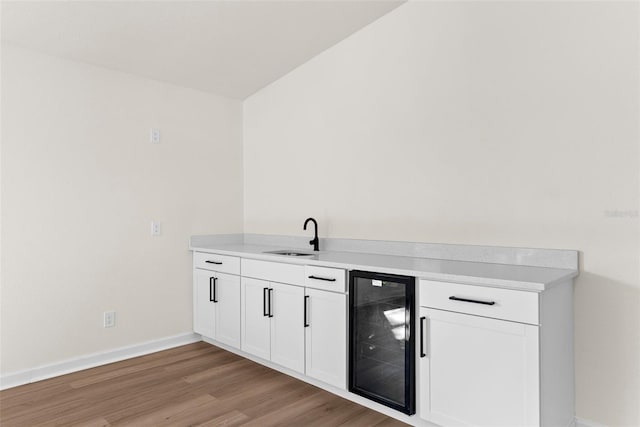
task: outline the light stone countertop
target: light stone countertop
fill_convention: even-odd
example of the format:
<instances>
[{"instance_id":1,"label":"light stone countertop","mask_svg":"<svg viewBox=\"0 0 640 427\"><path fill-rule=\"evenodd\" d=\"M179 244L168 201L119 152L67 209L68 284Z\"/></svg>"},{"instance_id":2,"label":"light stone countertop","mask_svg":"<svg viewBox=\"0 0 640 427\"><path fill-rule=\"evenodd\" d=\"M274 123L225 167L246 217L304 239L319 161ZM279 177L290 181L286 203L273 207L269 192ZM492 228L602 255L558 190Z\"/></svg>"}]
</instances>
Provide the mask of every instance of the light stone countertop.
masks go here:
<instances>
[{"instance_id":1,"label":"light stone countertop","mask_svg":"<svg viewBox=\"0 0 640 427\"><path fill-rule=\"evenodd\" d=\"M267 239L233 239L218 238L204 239L194 236L191 240L190 249L196 251L293 264L311 265L413 276L420 278L449 282L505 288L537 292L544 291L552 286L572 279L578 275L577 262L577 251L564 251L575 252L576 268L556 268L540 266L454 260L350 251L326 250L315 252L313 256L297 257L269 254L264 252L278 250L287 250L312 253L311 247L301 247L298 240L290 241L274 239L270 244L264 244ZM257 240L258 244L246 240ZM495 248L497 252L506 248ZM542 249L541 253L551 251Z\"/></svg>"}]
</instances>

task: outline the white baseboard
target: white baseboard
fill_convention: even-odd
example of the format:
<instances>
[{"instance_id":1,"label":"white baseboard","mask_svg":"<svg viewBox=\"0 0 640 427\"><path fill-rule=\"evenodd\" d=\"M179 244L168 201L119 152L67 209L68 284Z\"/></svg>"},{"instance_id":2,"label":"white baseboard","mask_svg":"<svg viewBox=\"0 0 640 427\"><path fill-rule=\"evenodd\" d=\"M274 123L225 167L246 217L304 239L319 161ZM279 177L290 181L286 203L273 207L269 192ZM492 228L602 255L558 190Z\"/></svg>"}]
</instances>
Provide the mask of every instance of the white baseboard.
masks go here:
<instances>
[{"instance_id":1,"label":"white baseboard","mask_svg":"<svg viewBox=\"0 0 640 427\"><path fill-rule=\"evenodd\" d=\"M179 346L201 341L201 336L194 333L186 333L115 349L104 352L92 354L48 365L41 366L26 370L7 374L0 376L0 390L6 389L66 374L140 356L155 352L172 348Z\"/></svg>"},{"instance_id":2,"label":"white baseboard","mask_svg":"<svg viewBox=\"0 0 640 427\"><path fill-rule=\"evenodd\" d=\"M583 419L576 416L575 421L575 426L578 427L608 427L603 424L598 423L588 420Z\"/></svg>"}]
</instances>

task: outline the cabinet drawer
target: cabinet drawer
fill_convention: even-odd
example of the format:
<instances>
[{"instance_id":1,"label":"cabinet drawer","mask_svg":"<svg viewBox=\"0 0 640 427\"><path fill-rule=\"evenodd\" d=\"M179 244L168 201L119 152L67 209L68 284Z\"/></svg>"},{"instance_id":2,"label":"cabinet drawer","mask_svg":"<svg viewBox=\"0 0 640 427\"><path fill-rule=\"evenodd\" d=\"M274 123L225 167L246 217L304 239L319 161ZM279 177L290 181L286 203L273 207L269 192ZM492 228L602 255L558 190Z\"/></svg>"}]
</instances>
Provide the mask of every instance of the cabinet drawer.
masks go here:
<instances>
[{"instance_id":1,"label":"cabinet drawer","mask_svg":"<svg viewBox=\"0 0 640 427\"><path fill-rule=\"evenodd\" d=\"M313 266L306 265L305 268L305 286L307 287L338 292L345 292L346 288L346 270L341 269Z\"/></svg>"},{"instance_id":2,"label":"cabinet drawer","mask_svg":"<svg viewBox=\"0 0 640 427\"><path fill-rule=\"evenodd\" d=\"M242 259L242 276L274 282L293 284L303 286L304 282L304 265L287 264L283 263L248 259Z\"/></svg>"},{"instance_id":3,"label":"cabinet drawer","mask_svg":"<svg viewBox=\"0 0 640 427\"><path fill-rule=\"evenodd\" d=\"M211 270L226 273L238 275L240 274L240 258L236 257L214 254L199 252L195 252L194 257L195 267L197 268Z\"/></svg>"},{"instance_id":4,"label":"cabinet drawer","mask_svg":"<svg viewBox=\"0 0 640 427\"><path fill-rule=\"evenodd\" d=\"M482 316L513 321L537 325L539 322L538 293L532 292L468 285L433 281L420 279L420 306Z\"/></svg>"}]
</instances>

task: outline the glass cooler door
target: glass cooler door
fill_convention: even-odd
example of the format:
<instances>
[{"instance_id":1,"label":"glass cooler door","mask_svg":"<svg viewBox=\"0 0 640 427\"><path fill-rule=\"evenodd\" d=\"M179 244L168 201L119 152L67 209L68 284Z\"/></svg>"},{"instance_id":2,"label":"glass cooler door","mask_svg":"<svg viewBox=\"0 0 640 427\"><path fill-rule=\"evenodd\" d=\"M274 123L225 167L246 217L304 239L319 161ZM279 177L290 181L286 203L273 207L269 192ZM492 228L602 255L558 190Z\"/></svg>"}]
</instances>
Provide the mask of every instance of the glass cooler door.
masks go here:
<instances>
[{"instance_id":1,"label":"glass cooler door","mask_svg":"<svg viewBox=\"0 0 640 427\"><path fill-rule=\"evenodd\" d=\"M415 387L414 320L415 316L413 312L415 279L411 277L382 274L358 271L351 271L350 276L350 366L349 390L370 399L408 414L415 414Z\"/></svg>"}]
</instances>

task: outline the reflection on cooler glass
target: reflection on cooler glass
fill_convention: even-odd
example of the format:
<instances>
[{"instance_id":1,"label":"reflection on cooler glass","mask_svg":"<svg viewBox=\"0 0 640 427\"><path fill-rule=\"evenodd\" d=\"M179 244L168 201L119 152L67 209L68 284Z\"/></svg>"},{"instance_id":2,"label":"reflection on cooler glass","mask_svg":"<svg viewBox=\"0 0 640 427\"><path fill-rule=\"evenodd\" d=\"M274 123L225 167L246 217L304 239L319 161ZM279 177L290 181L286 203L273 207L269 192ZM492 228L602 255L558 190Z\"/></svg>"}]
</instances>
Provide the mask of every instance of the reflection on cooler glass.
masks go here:
<instances>
[{"instance_id":1,"label":"reflection on cooler glass","mask_svg":"<svg viewBox=\"0 0 640 427\"><path fill-rule=\"evenodd\" d=\"M393 334L395 339L404 341L406 336L406 329L405 325L406 321L406 310L403 308L397 308L395 309L387 310L383 312L383 313L391 327L391 331Z\"/></svg>"}]
</instances>

